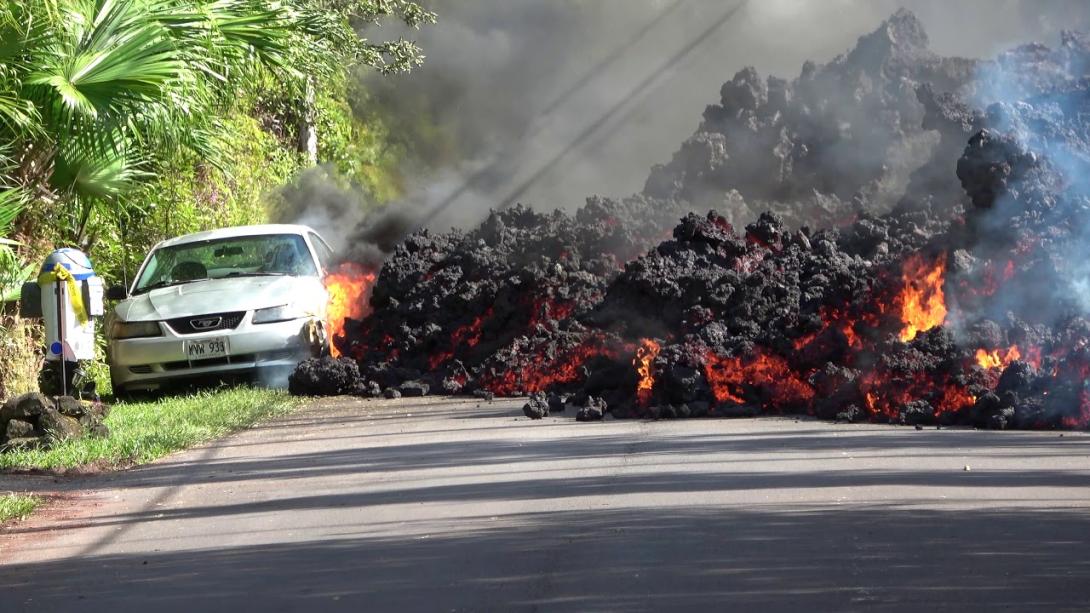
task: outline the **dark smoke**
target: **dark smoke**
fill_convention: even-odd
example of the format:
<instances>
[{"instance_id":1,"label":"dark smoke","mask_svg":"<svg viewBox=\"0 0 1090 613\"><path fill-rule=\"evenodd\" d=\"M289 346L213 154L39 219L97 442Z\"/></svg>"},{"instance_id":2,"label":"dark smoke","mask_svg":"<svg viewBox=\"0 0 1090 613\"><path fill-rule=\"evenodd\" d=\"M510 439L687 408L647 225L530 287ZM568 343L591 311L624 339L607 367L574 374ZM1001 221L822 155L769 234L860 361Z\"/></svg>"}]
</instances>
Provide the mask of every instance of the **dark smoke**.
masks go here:
<instances>
[{"instance_id":1,"label":"dark smoke","mask_svg":"<svg viewBox=\"0 0 1090 613\"><path fill-rule=\"evenodd\" d=\"M1086 19L1090 9L1080 0L970 0L954 3L939 0L806 2L799 0L763 0L746 4L664 74L653 74L661 61L690 44L736 5L718 0L602 0L595 2L538 2L531 0L481 0L470 3L434 3L442 22L418 32L385 27L371 38L407 36L417 39L428 56L425 65L408 75L393 77L363 76L365 97L352 102L364 120L377 117L390 127L394 144L409 151L400 173L407 179L408 195L387 210L410 211L430 228L470 227L512 196L540 210L573 209L589 194L625 195L642 190L647 178L646 169L669 158L724 79L749 65L759 74L795 75L807 59L830 60L902 5L914 11L931 34L931 46L941 55L988 57L1021 41L1056 39L1060 29ZM305 179L286 194L289 205L278 220L310 222L339 244L348 244L347 233L372 206L362 195L316 180L320 174ZM936 137L930 126L912 139L882 183L869 187L882 195L873 205L887 206L905 186L905 175L924 158ZM769 203L742 196L741 201L721 208L735 221L749 221ZM820 192L800 196L821 208L852 208L851 197ZM885 151L856 150L857 158L887 158ZM609 117L593 134L586 134L595 118Z\"/></svg>"},{"instance_id":2,"label":"dark smoke","mask_svg":"<svg viewBox=\"0 0 1090 613\"><path fill-rule=\"evenodd\" d=\"M712 0L537 2L530 0L482 0L477 2L436 4L442 23L416 35L428 58L422 69L394 79L368 78L374 108L398 118L423 164L410 174L411 198L429 211L455 195L448 214L436 218L430 228L469 227L516 192L523 192L518 200L544 210L577 208L588 194L621 196L642 190L650 166L668 159L723 81L748 65L761 73L794 77L805 60L829 61L903 5L916 13L932 35L932 47L943 56L988 57L1019 42L1056 39L1060 30L1090 14L1085 3L1074 1L1010 1L974 0L952 3L938 0L805 2L798 0L762 0L748 3L679 63L630 95L667 58L691 43L735 7L735 3ZM604 127L523 190L518 189L587 132L592 123L617 104L622 106Z\"/></svg>"}]
</instances>

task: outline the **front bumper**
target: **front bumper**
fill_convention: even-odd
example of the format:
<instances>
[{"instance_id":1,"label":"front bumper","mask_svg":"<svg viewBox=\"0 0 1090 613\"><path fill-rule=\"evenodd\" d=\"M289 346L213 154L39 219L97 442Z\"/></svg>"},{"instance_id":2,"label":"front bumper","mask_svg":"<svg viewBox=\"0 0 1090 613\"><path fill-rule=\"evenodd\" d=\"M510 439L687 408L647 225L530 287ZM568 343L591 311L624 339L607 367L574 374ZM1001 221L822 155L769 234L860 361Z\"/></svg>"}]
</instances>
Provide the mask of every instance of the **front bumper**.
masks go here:
<instances>
[{"instance_id":1,"label":"front bumper","mask_svg":"<svg viewBox=\"0 0 1090 613\"><path fill-rule=\"evenodd\" d=\"M267 324L253 324L251 311L235 329L189 334L179 334L161 322L162 336L150 338L112 339L108 342L108 361L115 390L155 390L171 383L192 379L242 375L258 370L290 370L301 360L319 353L323 346L322 323L314 318L306 318ZM185 350L185 341L205 339L224 336L228 342L227 356L198 360L188 360Z\"/></svg>"}]
</instances>

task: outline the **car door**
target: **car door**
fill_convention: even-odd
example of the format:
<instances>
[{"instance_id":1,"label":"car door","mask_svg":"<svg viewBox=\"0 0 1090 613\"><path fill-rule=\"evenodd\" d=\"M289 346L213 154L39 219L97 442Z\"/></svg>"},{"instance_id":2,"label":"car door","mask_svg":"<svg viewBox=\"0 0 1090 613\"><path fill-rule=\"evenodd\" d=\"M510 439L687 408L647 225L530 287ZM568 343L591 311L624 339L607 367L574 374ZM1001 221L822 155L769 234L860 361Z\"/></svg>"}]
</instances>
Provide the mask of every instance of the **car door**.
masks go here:
<instances>
[{"instance_id":1,"label":"car door","mask_svg":"<svg viewBox=\"0 0 1090 613\"><path fill-rule=\"evenodd\" d=\"M332 271L334 256L333 250L328 245L319 235L313 232L308 232L308 238L317 257L322 271L327 274Z\"/></svg>"}]
</instances>

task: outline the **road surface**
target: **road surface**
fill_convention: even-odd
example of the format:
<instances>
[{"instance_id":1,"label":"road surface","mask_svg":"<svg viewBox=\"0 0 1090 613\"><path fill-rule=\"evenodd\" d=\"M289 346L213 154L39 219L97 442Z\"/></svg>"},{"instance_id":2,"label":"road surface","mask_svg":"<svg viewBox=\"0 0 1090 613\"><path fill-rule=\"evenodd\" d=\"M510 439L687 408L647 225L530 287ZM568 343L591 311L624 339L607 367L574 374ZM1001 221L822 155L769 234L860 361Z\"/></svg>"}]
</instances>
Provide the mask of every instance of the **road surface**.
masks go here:
<instances>
[{"instance_id":1,"label":"road surface","mask_svg":"<svg viewBox=\"0 0 1090 613\"><path fill-rule=\"evenodd\" d=\"M570 415L532 422L522 417L518 402L478 403L446 400L358 401L332 398L259 428L123 473L71 479L0 476L0 489L61 490L54 507L0 535L0 611L390 611L809 610L1088 610L1090 603L1090 438L1084 434L994 432L841 425L793 419L575 422Z\"/></svg>"}]
</instances>

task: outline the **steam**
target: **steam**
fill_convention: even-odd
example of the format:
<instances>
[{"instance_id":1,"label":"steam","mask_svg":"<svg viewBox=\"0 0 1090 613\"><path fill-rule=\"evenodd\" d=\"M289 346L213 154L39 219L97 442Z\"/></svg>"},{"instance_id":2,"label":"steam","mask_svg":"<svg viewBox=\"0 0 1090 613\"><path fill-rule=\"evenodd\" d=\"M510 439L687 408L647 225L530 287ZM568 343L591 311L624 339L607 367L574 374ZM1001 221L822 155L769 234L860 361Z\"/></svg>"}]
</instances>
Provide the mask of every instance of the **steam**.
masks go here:
<instances>
[{"instance_id":1,"label":"steam","mask_svg":"<svg viewBox=\"0 0 1090 613\"><path fill-rule=\"evenodd\" d=\"M1048 41L1049 47L1037 44L1016 49L1001 55L997 61L980 65L979 86L971 103L984 111L982 121L987 129L1012 138L1035 167L1034 171L1012 177L1006 191L978 219L980 243L975 250L985 257L1018 248L1016 242L1030 240L1034 250L1038 243L1048 243L1049 258L1033 258L1031 274L1023 274L1016 286L995 297L986 314L1000 321L1006 313L1031 314L1035 321L1055 326L1073 314L1090 315L1090 178L1090 144L1082 124L1090 106L1084 84L1063 92L1053 92L1052 81L1066 82L1090 76L1086 62L1090 44L1078 34L1064 33L1060 41Z\"/></svg>"},{"instance_id":2,"label":"steam","mask_svg":"<svg viewBox=\"0 0 1090 613\"><path fill-rule=\"evenodd\" d=\"M357 101L356 108L386 117L408 149L406 197L369 217L360 236L348 236L347 230L361 221L364 198L326 183L321 173L310 173L288 192L288 219L312 223L335 241L359 246L370 228L392 227L375 216L397 215L396 229L467 227L481 220L488 210L516 200L543 210L578 208L589 195L623 196L641 191L652 165L669 160L678 144L693 132L705 104L717 99L721 84L747 65L761 73L794 77L807 59L827 63L903 5L917 14L930 34L932 49L939 54L986 58L1011 45L1035 39L1055 40L1060 29L1090 16L1090 7L1078 0L967 0L955 3L938 0L765 0L737 3L718 0L600 0L593 2L542 2L530 0L479 0L469 3L433 3L441 23L417 32L379 32L372 38L414 36L428 57L424 65L409 75L393 77L362 76L368 99ZM692 44L693 48L662 70L664 59L676 56ZM383 253L382 246L369 243L361 249Z\"/></svg>"}]
</instances>

